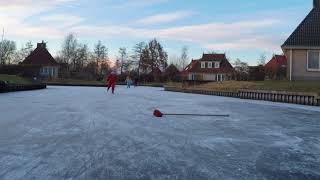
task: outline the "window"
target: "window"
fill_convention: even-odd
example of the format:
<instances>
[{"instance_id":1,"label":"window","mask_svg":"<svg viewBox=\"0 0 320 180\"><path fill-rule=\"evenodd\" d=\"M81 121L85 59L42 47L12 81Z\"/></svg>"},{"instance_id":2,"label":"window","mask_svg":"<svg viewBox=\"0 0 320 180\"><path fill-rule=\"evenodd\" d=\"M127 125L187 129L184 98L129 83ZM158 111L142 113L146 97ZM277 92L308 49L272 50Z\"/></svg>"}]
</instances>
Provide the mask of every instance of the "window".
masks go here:
<instances>
[{"instance_id":1,"label":"window","mask_svg":"<svg viewBox=\"0 0 320 180\"><path fill-rule=\"evenodd\" d=\"M201 68L205 68L206 66L205 67L206 63L205 62L201 62Z\"/></svg>"},{"instance_id":2,"label":"window","mask_svg":"<svg viewBox=\"0 0 320 180\"><path fill-rule=\"evenodd\" d=\"M49 76L52 76L53 74L53 70L50 66L49 71Z\"/></svg>"},{"instance_id":3,"label":"window","mask_svg":"<svg viewBox=\"0 0 320 180\"><path fill-rule=\"evenodd\" d=\"M318 51L309 51L308 54L308 61L307 59L308 63L308 67L307 69L312 71L312 70L316 71L320 71L320 52Z\"/></svg>"},{"instance_id":4,"label":"window","mask_svg":"<svg viewBox=\"0 0 320 180\"><path fill-rule=\"evenodd\" d=\"M212 62L208 62L208 68L212 68Z\"/></svg>"},{"instance_id":5,"label":"window","mask_svg":"<svg viewBox=\"0 0 320 180\"><path fill-rule=\"evenodd\" d=\"M216 81L224 81L225 79L225 78L224 74L217 74L216 79Z\"/></svg>"},{"instance_id":6,"label":"window","mask_svg":"<svg viewBox=\"0 0 320 180\"><path fill-rule=\"evenodd\" d=\"M196 80L195 75L196 74L192 74L192 80Z\"/></svg>"},{"instance_id":7,"label":"window","mask_svg":"<svg viewBox=\"0 0 320 180\"><path fill-rule=\"evenodd\" d=\"M217 74L216 79L216 81L220 81L220 74Z\"/></svg>"},{"instance_id":8,"label":"window","mask_svg":"<svg viewBox=\"0 0 320 180\"><path fill-rule=\"evenodd\" d=\"M220 63L219 62L215 62L215 68L220 68Z\"/></svg>"}]
</instances>

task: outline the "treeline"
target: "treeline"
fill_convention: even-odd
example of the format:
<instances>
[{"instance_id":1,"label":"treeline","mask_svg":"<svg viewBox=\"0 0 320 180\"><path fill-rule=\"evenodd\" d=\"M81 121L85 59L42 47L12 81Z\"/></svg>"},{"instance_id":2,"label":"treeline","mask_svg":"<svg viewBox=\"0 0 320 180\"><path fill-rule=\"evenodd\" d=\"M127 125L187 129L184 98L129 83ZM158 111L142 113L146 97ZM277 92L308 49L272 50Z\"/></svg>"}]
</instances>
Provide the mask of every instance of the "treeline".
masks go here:
<instances>
[{"instance_id":1,"label":"treeline","mask_svg":"<svg viewBox=\"0 0 320 180\"><path fill-rule=\"evenodd\" d=\"M67 78L94 79L101 80L104 76L112 71L116 71L120 74L120 78L123 79L128 75L135 76L139 76L149 74L153 74L158 69L164 70L168 66L167 62L168 56L162 45L155 38L147 43L143 42L137 43L130 51L125 47L120 47L119 49L117 58L115 62L110 61L108 55L108 48L100 41L98 41L91 52L87 44L81 43L78 40L73 34L69 34L64 41L60 52L56 59L61 65L60 78Z\"/></svg>"},{"instance_id":2,"label":"treeline","mask_svg":"<svg viewBox=\"0 0 320 180\"><path fill-rule=\"evenodd\" d=\"M0 41L0 64L3 65L13 64L17 64L25 59L33 50L34 49L33 46L32 42L28 42L19 49L17 49L16 42L9 40L4 40Z\"/></svg>"},{"instance_id":3,"label":"treeline","mask_svg":"<svg viewBox=\"0 0 320 180\"><path fill-rule=\"evenodd\" d=\"M170 63L171 61L170 69L168 63L168 55L160 42L155 39L153 39L148 42L140 42L134 45L132 48L120 47L118 53L116 61L111 61L109 58L109 50L100 40L95 43L92 49L89 48L88 44L80 42L78 38L73 34L70 34L65 37L60 49L55 58L60 63L59 76L61 78L81 79L94 80L102 80L106 75L112 71L116 71L120 76L120 80L124 80L127 75L138 77L142 80L149 81L165 81L167 80L180 81L181 79L180 71L190 63L190 59L188 56L188 47L182 47L180 56L171 56ZM0 64L17 64L25 59L34 49L32 42L28 42L18 49L14 41L6 40L0 41ZM264 80L266 73L264 67L266 59L265 55L263 53L258 60L258 66L250 66L245 62L238 59L232 63L235 70L233 77L234 80Z\"/></svg>"},{"instance_id":4,"label":"treeline","mask_svg":"<svg viewBox=\"0 0 320 180\"><path fill-rule=\"evenodd\" d=\"M263 54L262 53L257 61L257 66L248 66L250 65L246 62L239 60L241 59L236 59L233 63L234 70L235 70L233 74L233 79L239 81L261 81L265 80L266 72L265 70L266 56Z\"/></svg>"},{"instance_id":5,"label":"treeline","mask_svg":"<svg viewBox=\"0 0 320 180\"><path fill-rule=\"evenodd\" d=\"M56 61L60 63L59 77L64 78L69 78L88 79L92 80L95 79L99 80L112 71L117 71L120 75L125 77L126 75L133 74L137 76L148 75L156 75L159 69L162 71L166 69L168 65L168 55L159 41L153 39L148 42L140 42L135 45L129 50L125 47L120 47L117 56L116 62L110 61L108 48L100 40L95 43L91 50L87 44L79 41L79 40L74 34L70 34L65 37L60 49L55 57ZM4 40L0 42L0 64L4 65L17 64L23 61L34 49L32 42L28 42L19 49L17 49L16 42L8 40Z\"/></svg>"},{"instance_id":6,"label":"treeline","mask_svg":"<svg viewBox=\"0 0 320 180\"><path fill-rule=\"evenodd\" d=\"M58 54L55 58L60 64L59 75L60 78L71 78L93 80L98 79L102 76L110 71L110 64L108 56L108 49L100 40L95 43L92 51L89 47L88 44L79 42L78 38L74 34L70 34L66 36L62 44L61 49Z\"/></svg>"}]
</instances>

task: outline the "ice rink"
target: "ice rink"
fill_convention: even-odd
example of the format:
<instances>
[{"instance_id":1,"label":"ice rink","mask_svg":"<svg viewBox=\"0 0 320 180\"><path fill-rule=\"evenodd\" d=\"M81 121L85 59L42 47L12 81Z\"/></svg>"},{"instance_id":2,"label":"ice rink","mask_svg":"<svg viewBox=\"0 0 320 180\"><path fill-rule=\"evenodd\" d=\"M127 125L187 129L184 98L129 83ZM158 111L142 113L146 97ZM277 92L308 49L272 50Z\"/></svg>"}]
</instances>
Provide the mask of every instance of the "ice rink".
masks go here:
<instances>
[{"instance_id":1,"label":"ice rink","mask_svg":"<svg viewBox=\"0 0 320 180\"><path fill-rule=\"evenodd\" d=\"M320 179L320 107L314 107L237 99L233 98L166 92L161 88L140 87L128 89L118 85L115 96L106 92L106 88L84 87L62 87L50 86L44 90L0 94L0 179L8 180L23 179L88 179L145 180L152 179L167 180L238 179L248 180L253 179L302 179L306 180ZM156 108L169 113L192 113L229 114L231 117L172 117L154 118L151 112Z\"/></svg>"}]
</instances>

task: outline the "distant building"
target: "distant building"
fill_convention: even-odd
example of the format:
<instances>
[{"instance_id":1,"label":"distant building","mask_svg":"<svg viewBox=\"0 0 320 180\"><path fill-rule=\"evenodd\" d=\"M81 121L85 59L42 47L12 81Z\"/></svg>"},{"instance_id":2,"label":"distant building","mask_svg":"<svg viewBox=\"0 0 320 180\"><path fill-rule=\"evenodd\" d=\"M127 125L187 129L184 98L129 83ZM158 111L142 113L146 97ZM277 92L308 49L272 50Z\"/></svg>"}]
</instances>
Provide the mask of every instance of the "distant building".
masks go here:
<instances>
[{"instance_id":1,"label":"distant building","mask_svg":"<svg viewBox=\"0 0 320 180\"><path fill-rule=\"evenodd\" d=\"M225 54L203 54L202 58L198 60L192 60L190 64L184 69L182 73L187 80L202 81L223 81L230 80L234 71L234 69L227 59Z\"/></svg>"},{"instance_id":2,"label":"distant building","mask_svg":"<svg viewBox=\"0 0 320 180\"><path fill-rule=\"evenodd\" d=\"M287 60L286 56L282 55L274 55L270 61L265 65L265 73L267 78L270 79L284 79L286 76L287 64Z\"/></svg>"},{"instance_id":3,"label":"distant building","mask_svg":"<svg viewBox=\"0 0 320 180\"><path fill-rule=\"evenodd\" d=\"M288 60L287 77L291 80L320 80L320 0L313 0L313 8L311 11L302 22L290 36L285 42L282 46L283 51Z\"/></svg>"},{"instance_id":4,"label":"distant building","mask_svg":"<svg viewBox=\"0 0 320 180\"><path fill-rule=\"evenodd\" d=\"M26 69L30 69L31 66L34 71L34 76L38 76L46 78L57 78L59 73L59 65L56 61L48 51L46 47L46 43L42 42L37 44L37 48L20 64Z\"/></svg>"}]
</instances>

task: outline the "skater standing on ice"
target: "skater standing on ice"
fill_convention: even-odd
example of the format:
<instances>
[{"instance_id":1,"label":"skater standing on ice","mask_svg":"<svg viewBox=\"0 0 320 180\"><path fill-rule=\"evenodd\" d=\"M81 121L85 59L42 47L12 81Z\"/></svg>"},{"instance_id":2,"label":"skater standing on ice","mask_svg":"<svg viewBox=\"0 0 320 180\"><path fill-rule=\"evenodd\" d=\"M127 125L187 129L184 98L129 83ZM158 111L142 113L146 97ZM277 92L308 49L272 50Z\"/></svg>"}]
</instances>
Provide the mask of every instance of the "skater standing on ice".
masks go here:
<instances>
[{"instance_id":1,"label":"skater standing on ice","mask_svg":"<svg viewBox=\"0 0 320 180\"><path fill-rule=\"evenodd\" d=\"M117 76L115 72L113 70L110 75L107 77L107 80L108 86L107 90L108 92L111 87L112 89L112 93L114 94L116 84L117 78Z\"/></svg>"},{"instance_id":2,"label":"skater standing on ice","mask_svg":"<svg viewBox=\"0 0 320 180\"><path fill-rule=\"evenodd\" d=\"M131 77L129 76L127 76L125 81L127 85L127 88L130 88L132 83Z\"/></svg>"}]
</instances>

